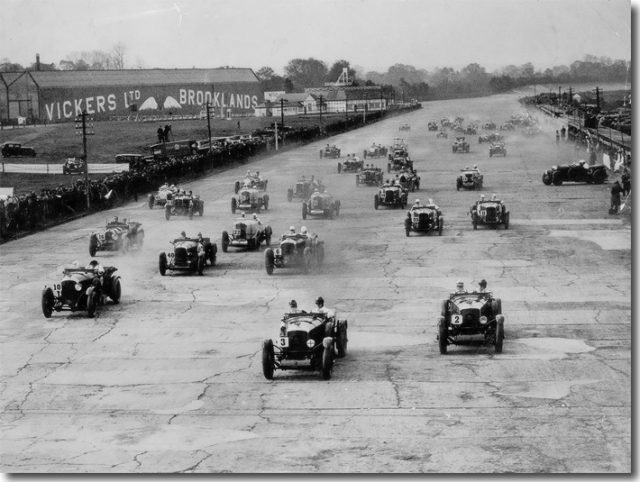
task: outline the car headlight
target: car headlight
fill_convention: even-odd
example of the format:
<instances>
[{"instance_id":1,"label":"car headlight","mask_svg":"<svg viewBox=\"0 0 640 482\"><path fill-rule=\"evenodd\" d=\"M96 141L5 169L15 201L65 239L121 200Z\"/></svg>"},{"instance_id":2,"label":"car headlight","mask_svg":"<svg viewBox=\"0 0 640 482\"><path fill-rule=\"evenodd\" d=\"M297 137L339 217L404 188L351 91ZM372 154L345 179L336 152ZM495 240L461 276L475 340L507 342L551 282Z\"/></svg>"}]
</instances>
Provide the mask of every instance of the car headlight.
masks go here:
<instances>
[{"instance_id":1,"label":"car headlight","mask_svg":"<svg viewBox=\"0 0 640 482\"><path fill-rule=\"evenodd\" d=\"M315 345L315 341L313 339L309 339L306 344L309 348L313 348Z\"/></svg>"},{"instance_id":2,"label":"car headlight","mask_svg":"<svg viewBox=\"0 0 640 482\"><path fill-rule=\"evenodd\" d=\"M80 283L76 283L75 286L75 290L77 291L81 291L82 289L82 285Z\"/></svg>"},{"instance_id":3,"label":"car headlight","mask_svg":"<svg viewBox=\"0 0 640 482\"><path fill-rule=\"evenodd\" d=\"M482 325L486 324L488 320L486 316L481 316L479 320Z\"/></svg>"}]
</instances>

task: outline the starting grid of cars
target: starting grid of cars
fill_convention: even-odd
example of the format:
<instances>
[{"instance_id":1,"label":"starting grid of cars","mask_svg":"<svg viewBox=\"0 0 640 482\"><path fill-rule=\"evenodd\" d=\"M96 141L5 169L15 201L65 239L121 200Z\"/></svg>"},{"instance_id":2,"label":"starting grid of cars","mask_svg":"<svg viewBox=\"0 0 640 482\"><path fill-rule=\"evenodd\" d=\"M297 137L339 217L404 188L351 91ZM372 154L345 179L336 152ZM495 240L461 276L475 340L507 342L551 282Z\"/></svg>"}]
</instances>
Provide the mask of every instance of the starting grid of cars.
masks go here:
<instances>
[{"instance_id":1,"label":"starting grid of cars","mask_svg":"<svg viewBox=\"0 0 640 482\"><path fill-rule=\"evenodd\" d=\"M222 232L221 247L225 254L231 248L256 251L264 244L264 266L269 277L278 269L295 268L306 274L320 271L325 257L325 243L304 227L298 233L293 226L280 238L276 247L271 246L273 229L257 216L261 211L269 209L268 180L248 170L244 178L235 182L230 204L232 215L241 210L231 229ZM283 315L277 338L265 340L262 347L262 370L266 379L273 379L275 369L305 368L319 371L323 379L330 379L335 358L346 356L348 320L339 320L329 311L304 312L297 309ZM337 173L354 173L356 186L370 186L378 188L373 197L374 208L407 209L409 192L420 190L420 177L414 168L407 145L402 138L395 138L390 148L374 143L363 151L363 159L386 158L388 175L396 176L385 180L383 169L367 163L352 153L341 159L341 150L334 145L328 145L320 151L320 158L338 159ZM501 353L504 336L504 321L501 300L489 292L458 290L443 301L438 326L439 353L447 354L448 345L468 342L465 335L480 335L484 344L493 345L496 353ZM115 267L102 267L94 260L84 268L76 266L64 270L61 281L45 288L42 293L41 303L44 316L49 319L55 311L85 311L92 318L97 308L107 302L119 303L121 295L120 277ZM205 268L216 266L217 244L201 234L191 239L183 232L171 242L172 248L158 254L158 270L161 277L172 271L203 274ZM315 176L301 176L287 191L287 201L300 200L302 218L312 217L339 218L341 204ZM93 257L100 251L126 252L143 248L144 230L141 223L115 217L106 223L104 230L91 233L89 240L89 254ZM161 207L167 221L173 216L203 216L204 203L198 196L172 185L165 184L148 196L148 209ZM407 238L413 233L443 235L444 215L433 199L423 203L416 199L406 213L403 225ZM482 226L509 228L510 214L503 201L494 194L488 199L483 195L468 209L473 229ZM559 185L566 181L601 183L606 179L606 171L580 163L569 166L555 166L542 174L544 185ZM447 130L476 134L477 125L464 126L462 117L452 122L447 119L428 123L428 132L438 131L437 138L444 138ZM462 169L456 180L456 189L482 189L484 178L476 165ZM506 153L502 136L481 134L478 143L492 142L490 149L501 149ZM470 152L465 137L458 136L451 147L453 152ZM494 129L496 125L489 121L481 128ZM410 130L409 124L402 124L399 130Z\"/></svg>"}]
</instances>

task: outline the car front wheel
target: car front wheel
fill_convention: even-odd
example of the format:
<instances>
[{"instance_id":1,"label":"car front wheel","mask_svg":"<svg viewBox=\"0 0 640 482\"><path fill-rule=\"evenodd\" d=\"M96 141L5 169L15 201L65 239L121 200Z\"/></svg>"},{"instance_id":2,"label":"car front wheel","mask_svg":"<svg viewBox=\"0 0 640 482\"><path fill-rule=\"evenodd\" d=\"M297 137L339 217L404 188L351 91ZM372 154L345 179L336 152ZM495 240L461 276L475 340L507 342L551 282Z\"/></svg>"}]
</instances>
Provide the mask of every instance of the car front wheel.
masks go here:
<instances>
[{"instance_id":1,"label":"car front wheel","mask_svg":"<svg viewBox=\"0 0 640 482\"><path fill-rule=\"evenodd\" d=\"M263 341L262 356L262 365L263 373L264 377L268 380L273 380L274 376L275 360L273 342L269 339Z\"/></svg>"}]
</instances>

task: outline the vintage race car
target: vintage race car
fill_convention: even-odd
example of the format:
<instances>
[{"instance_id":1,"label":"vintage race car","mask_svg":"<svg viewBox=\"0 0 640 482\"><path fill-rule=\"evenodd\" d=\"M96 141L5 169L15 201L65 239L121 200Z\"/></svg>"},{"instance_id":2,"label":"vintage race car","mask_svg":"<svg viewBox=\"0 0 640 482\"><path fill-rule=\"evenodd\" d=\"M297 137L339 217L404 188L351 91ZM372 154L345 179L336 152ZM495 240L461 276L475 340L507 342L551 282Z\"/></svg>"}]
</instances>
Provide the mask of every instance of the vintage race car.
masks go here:
<instances>
[{"instance_id":1,"label":"vintage race car","mask_svg":"<svg viewBox=\"0 0 640 482\"><path fill-rule=\"evenodd\" d=\"M452 122L449 118L442 118L440 121L441 126L444 127L450 127Z\"/></svg>"},{"instance_id":2,"label":"vintage race car","mask_svg":"<svg viewBox=\"0 0 640 482\"><path fill-rule=\"evenodd\" d=\"M261 177L253 175L255 176L249 176L244 178L242 182L240 181L235 181L234 186L234 191L236 195L241 188L249 188L264 191L267 189L268 180L262 179Z\"/></svg>"},{"instance_id":3,"label":"vintage race car","mask_svg":"<svg viewBox=\"0 0 640 482\"><path fill-rule=\"evenodd\" d=\"M144 239L144 232L141 223L132 221L127 222L126 220L120 221L114 220L107 222L104 232L94 232L90 235L89 252L92 257L99 251L121 251L124 255L129 249L136 248L142 248Z\"/></svg>"},{"instance_id":4,"label":"vintage race car","mask_svg":"<svg viewBox=\"0 0 640 482\"><path fill-rule=\"evenodd\" d=\"M448 133L446 131L442 130L443 131L439 131L437 135L436 133L436 138L443 138L448 139Z\"/></svg>"},{"instance_id":5,"label":"vintage race car","mask_svg":"<svg viewBox=\"0 0 640 482\"><path fill-rule=\"evenodd\" d=\"M456 153L460 152L464 153L468 153L470 148L469 144L466 140L466 138L462 136L458 136L452 145L452 152Z\"/></svg>"},{"instance_id":6,"label":"vintage race car","mask_svg":"<svg viewBox=\"0 0 640 482\"><path fill-rule=\"evenodd\" d=\"M442 235L444 220L441 211L438 206L430 200L430 202L426 205L420 204L418 205L414 204L408 212L404 222L405 234L408 237L412 231L415 232L427 233L431 231L438 231L438 235Z\"/></svg>"},{"instance_id":7,"label":"vintage race car","mask_svg":"<svg viewBox=\"0 0 640 482\"><path fill-rule=\"evenodd\" d=\"M385 184L380 189L378 193L374 197L374 207L376 210L381 206L396 208L406 208L408 196L408 191L400 185Z\"/></svg>"},{"instance_id":8,"label":"vintage race car","mask_svg":"<svg viewBox=\"0 0 640 482\"><path fill-rule=\"evenodd\" d=\"M456 180L456 189L459 190L462 188L467 189L482 189L483 181L483 176L476 167L472 169L466 168L461 170L461 175L458 176Z\"/></svg>"},{"instance_id":9,"label":"vintage race car","mask_svg":"<svg viewBox=\"0 0 640 482\"><path fill-rule=\"evenodd\" d=\"M204 270L207 266L207 261L211 267L215 265L217 252L217 245L211 242L209 237L204 237L200 239L196 238L177 238L169 243L173 245L171 250L164 251L159 254L159 271L162 276L165 276L167 270L176 271L198 272L201 276Z\"/></svg>"},{"instance_id":10,"label":"vintage race car","mask_svg":"<svg viewBox=\"0 0 640 482\"><path fill-rule=\"evenodd\" d=\"M194 197L185 195L177 195L172 198L167 198L164 208L165 210L165 219L169 221L171 216L182 215L187 215L191 220L196 212L201 216L203 215L204 201L200 200L198 194Z\"/></svg>"},{"instance_id":11,"label":"vintage race car","mask_svg":"<svg viewBox=\"0 0 640 482\"><path fill-rule=\"evenodd\" d=\"M501 124L499 129L503 131L511 131L515 130L515 126L514 123L510 122L506 122L506 123Z\"/></svg>"},{"instance_id":12,"label":"vintage race car","mask_svg":"<svg viewBox=\"0 0 640 482\"><path fill-rule=\"evenodd\" d=\"M179 190L174 186L170 186L167 184L163 184L155 193L149 194L148 203L149 209L153 209L155 205L164 207L168 199L172 199L176 194Z\"/></svg>"},{"instance_id":13,"label":"vintage race car","mask_svg":"<svg viewBox=\"0 0 640 482\"><path fill-rule=\"evenodd\" d=\"M387 165L387 172L389 173L393 171L412 170L413 168L413 161L406 155L404 156L394 156Z\"/></svg>"},{"instance_id":14,"label":"vintage race car","mask_svg":"<svg viewBox=\"0 0 640 482\"><path fill-rule=\"evenodd\" d=\"M473 126L468 126L464 129L464 133L467 135L476 135L477 133L477 128Z\"/></svg>"},{"instance_id":15,"label":"vintage race car","mask_svg":"<svg viewBox=\"0 0 640 482\"><path fill-rule=\"evenodd\" d=\"M494 345L496 354L502 353L504 334L504 318L502 314L500 298L494 298L492 293L486 292L472 292L468 293L458 293L450 294L449 298L442 302L441 316L438 321L438 334L439 350L441 354L446 354L448 345L478 344L477 335L481 335L485 344Z\"/></svg>"},{"instance_id":16,"label":"vintage race car","mask_svg":"<svg viewBox=\"0 0 640 482\"><path fill-rule=\"evenodd\" d=\"M67 158L63 164L62 171L64 175L71 174L82 174L86 172L87 166L85 162L82 158Z\"/></svg>"},{"instance_id":17,"label":"vintage race car","mask_svg":"<svg viewBox=\"0 0 640 482\"><path fill-rule=\"evenodd\" d=\"M358 172L364 168L364 161L354 156L353 158L347 157L343 163L338 162L337 169L338 173L345 172Z\"/></svg>"},{"instance_id":18,"label":"vintage race car","mask_svg":"<svg viewBox=\"0 0 640 482\"><path fill-rule=\"evenodd\" d=\"M482 127L486 130L492 130L496 129L496 125L494 122L490 121L489 121L482 125Z\"/></svg>"},{"instance_id":19,"label":"vintage race car","mask_svg":"<svg viewBox=\"0 0 640 482\"><path fill-rule=\"evenodd\" d=\"M232 197L231 202L231 211L234 215L237 210L260 212L261 208L267 210L269 205L269 197L267 193L261 190L245 187L240 190L236 196Z\"/></svg>"},{"instance_id":20,"label":"vintage race car","mask_svg":"<svg viewBox=\"0 0 640 482\"><path fill-rule=\"evenodd\" d=\"M383 172L381 168L373 167L368 167L361 172L356 174L356 186L359 186L363 184L369 186L380 186L383 181Z\"/></svg>"},{"instance_id":21,"label":"vintage race car","mask_svg":"<svg viewBox=\"0 0 640 482\"><path fill-rule=\"evenodd\" d=\"M501 134L497 133L493 133L480 135L478 138L478 141L480 144L484 143L501 142L503 141L503 137Z\"/></svg>"},{"instance_id":22,"label":"vintage race car","mask_svg":"<svg viewBox=\"0 0 640 482\"><path fill-rule=\"evenodd\" d=\"M408 149L407 145L403 139L396 137L393 142L388 154L388 159L391 160L395 157L408 157Z\"/></svg>"},{"instance_id":23,"label":"vintage race car","mask_svg":"<svg viewBox=\"0 0 640 482\"><path fill-rule=\"evenodd\" d=\"M589 166L586 161L582 160L569 165L561 166L555 166L543 173L542 180L545 185L551 185L552 183L557 186L561 185L564 182L582 182L599 184L604 183L608 176L604 165Z\"/></svg>"},{"instance_id":24,"label":"vintage race car","mask_svg":"<svg viewBox=\"0 0 640 482\"><path fill-rule=\"evenodd\" d=\"M505 230L509 228L509 212L502 201L494 198L490 200L485 200L481 199L471 206L470 210L470 214L472 218L473 229L476 230L478 225L488 225L496 228L500 225L504 225Z\"/></svg>"},{"instance_id":25,"label":"vintage race car","mask_svg":"<svg viewBox=\"0 0 640 482\"><path fill-rule=\"evenodd\" d=\"M417 172L411 169L402 169L397 175L396 173L396 178L399 182L402 187L407 190L413 192L420 189L420 177Z\"/></svg>"},{"instance_id":26,"label":"vintage race car","mask_svg":"<svg viewBox=\"0 0 640 482\"><path fill-rule=\"evenodd\" d=\"M388 150L386 146L378 145L374 144L368 148L363 151L363 156L365 159L368 157L372 158L385 157L387 156Z\"/></svg>"},{"instance_id":27,"label":"vintage race car","mask_svg":"<svg viewBox=\"0 0 640 482\"><path fill-rule=\"evenodd\" d=\"M325 381L331 378L335 357L342 357L346 355L348 342L347 333L348 325L347 320L338 320L335 316L323 313L310 313L302 312L286 313L282 318L278 337L273 340L268 338L263 342L262 355L262 362L263 374L267 380L272 380L276 369L284 370L291 369L318 370Z\"/></svg>"},{"instance_id":28,"label":"vintage race car","mask_svg":"<svg viewBox=\"0 0 640 482\"><path fill-rule=\"evenodd\" d=\"M334 145L327 145L321 150L320 151L320 158L326 157L331 158L340 158L341 152L339 148L338 148Z\"/></svg>"},{"instance_id":29,"label":"vintage race car","mask_svg":"<svg viewBox=\"0 0 640 482\"><path fill-rule=\"evenodd\" d=\"M317 235L310 236L301 234L285 234L281 238L279 247L273 249L269 247L265 250L265 268L268 275L272 275L275 268L282 268L297 267L301 268L304 273L308 273L317 269L321 268L324 260L324 242L317 239Z\"/></svg>"},{"instance_id":30,"label":"vintage race car","mask_svg":"<svg viewBox=\"0 0 640 482\"><path fill-rule=\"evenodd\" d=\"M305 219L309 216L320 216L331 219L338 216L340 211L340 201L336 199L330 194L327 192L321 192L317 191L317 192L312 193L308 200L302 202L302 218Z\"/></svg>"},{"instance_id":31,"label":"vintage race car","mask_svg":"<svg viewBox=\"0 0 640 482\"><path fill-rule=\"evenodd\" d=\"M115 304L119 303L121 295L121 285L120 276L114 274L117 268L113 267L98 268L91 267L89 268L72 268L64 269L62 280L51 287L45 287L42 293L41 305L44 316L49 319L54 311L59 312L65 310L75 311L86 310L89 317L94 317L97 306L105 304L107 297Z\"/></svg>"},{"instance_id":32,"label":"vintage race car","mask_svg":"<svg viewBox=\"0 0 640 482\"><path fill-rule=\"evenodd\" d=\"M31 147L22 146L22 144L13 142L2 143L0 150L3 157L35 157L36 155L35 149Z\"/></svg>"},{"instance_id":33,"label":"vintage race car","mask_svg":"<svg viewBox=\"0 0 640 482\"><path fill-rule=\"evenodd\" d=\"M399 126L399 130L404 131L410 130L411 128L411 127L408 123L404 123Z\"/></svg>"},{"instance_id":34,"label":"vintage race car","mask_svg":"<svg viewBox=\"0 0 640 482\"><path fill-rule=\"evenodd\" d=\"M489 151L489 156L492 157L496 155L501 155L506 158L507 152L506 147L504 143L499 142L495 142L491 144Z\"/></svg>"},{"instance_id":35,"label":"vintage race car","mask_svg":"<svg viewBox=\"0 0 640 482\"><path fill-rule=\"evenodd\" d=\"M428 131L437 131L439 130L438 123L436 122L428 122Z\"/></svg>"},{"instance_id":36,"label":"vintage race car","mask_svg":"<svg viewBox=\"0 0 640 482\"><path fill-rule=\"evenodd\" d=\"M311 178L307 178L303 176L296 182L295 186L290 187L287 192L287 198L290 203L294 198L306 200L317 188L321 193L324 189L323 184L319 181L314 179L314 176L311 176Z\"/></svg>"},{"instance_id":37,"label":"vintage race car","mask_svg":"<svg viewBox=\"0 0 640 482\"><path fill-rule=\"evenodd\" d=\"M263 241L267 247L271 244L272 228L268 225L264 225L260 220L242 217L236 219L233 230L229 232L225 231L222 232L221 243L222 251L227 252L229 247L244 248L248 250L260 249L259 248Z\"/></svg>"}]
</instances>

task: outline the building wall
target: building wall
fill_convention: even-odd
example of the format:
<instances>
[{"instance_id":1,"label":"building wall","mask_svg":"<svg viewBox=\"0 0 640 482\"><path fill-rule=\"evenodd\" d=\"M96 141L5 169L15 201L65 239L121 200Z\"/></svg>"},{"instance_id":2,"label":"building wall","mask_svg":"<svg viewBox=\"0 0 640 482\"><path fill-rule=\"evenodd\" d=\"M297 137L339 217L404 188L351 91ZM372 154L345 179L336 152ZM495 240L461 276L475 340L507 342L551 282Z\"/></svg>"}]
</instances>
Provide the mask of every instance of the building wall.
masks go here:
<instances>
[{"instance_id":1,"label":"building wall","mask_svg":"<svg viewBox=\"0 0 640 482\"><path fill-rule=\"evenodd\" d=\"M254 109L264 96L259 82L234 82L207 84L192 82L169 85L144 85L129 83L109 87L74 85L59 87L39 87L27 73L19 78L7 88L4 84L0 84L0 119L14 119L21 116L49 123L73 121L84 109L97 120L104 120L133 115L198 115L208 100L214 108L215 116L220 117L253 115Z\"/></svg>"},{"instance_id":2,"label":"building wall","mask_svg":"<svg viewBox=\"0 0 640 482\"><path fill-rule=\"evenodd\" d=\"M97 120L108 119L115 116L124 116L137 112L141 115L182 114L197 115L208 102L212 105L216 116L227 117L230 111L231 116L252 114L262 94L259 84L239 83L237 84L216 84L213 90L210 85L192 84L161 86L147 86L127 85L105 88L95 87L85 88L79 87L44 89L40 91L37 115L48 122L70 121L84 109Z\"/></svg>"}]
</instances>

